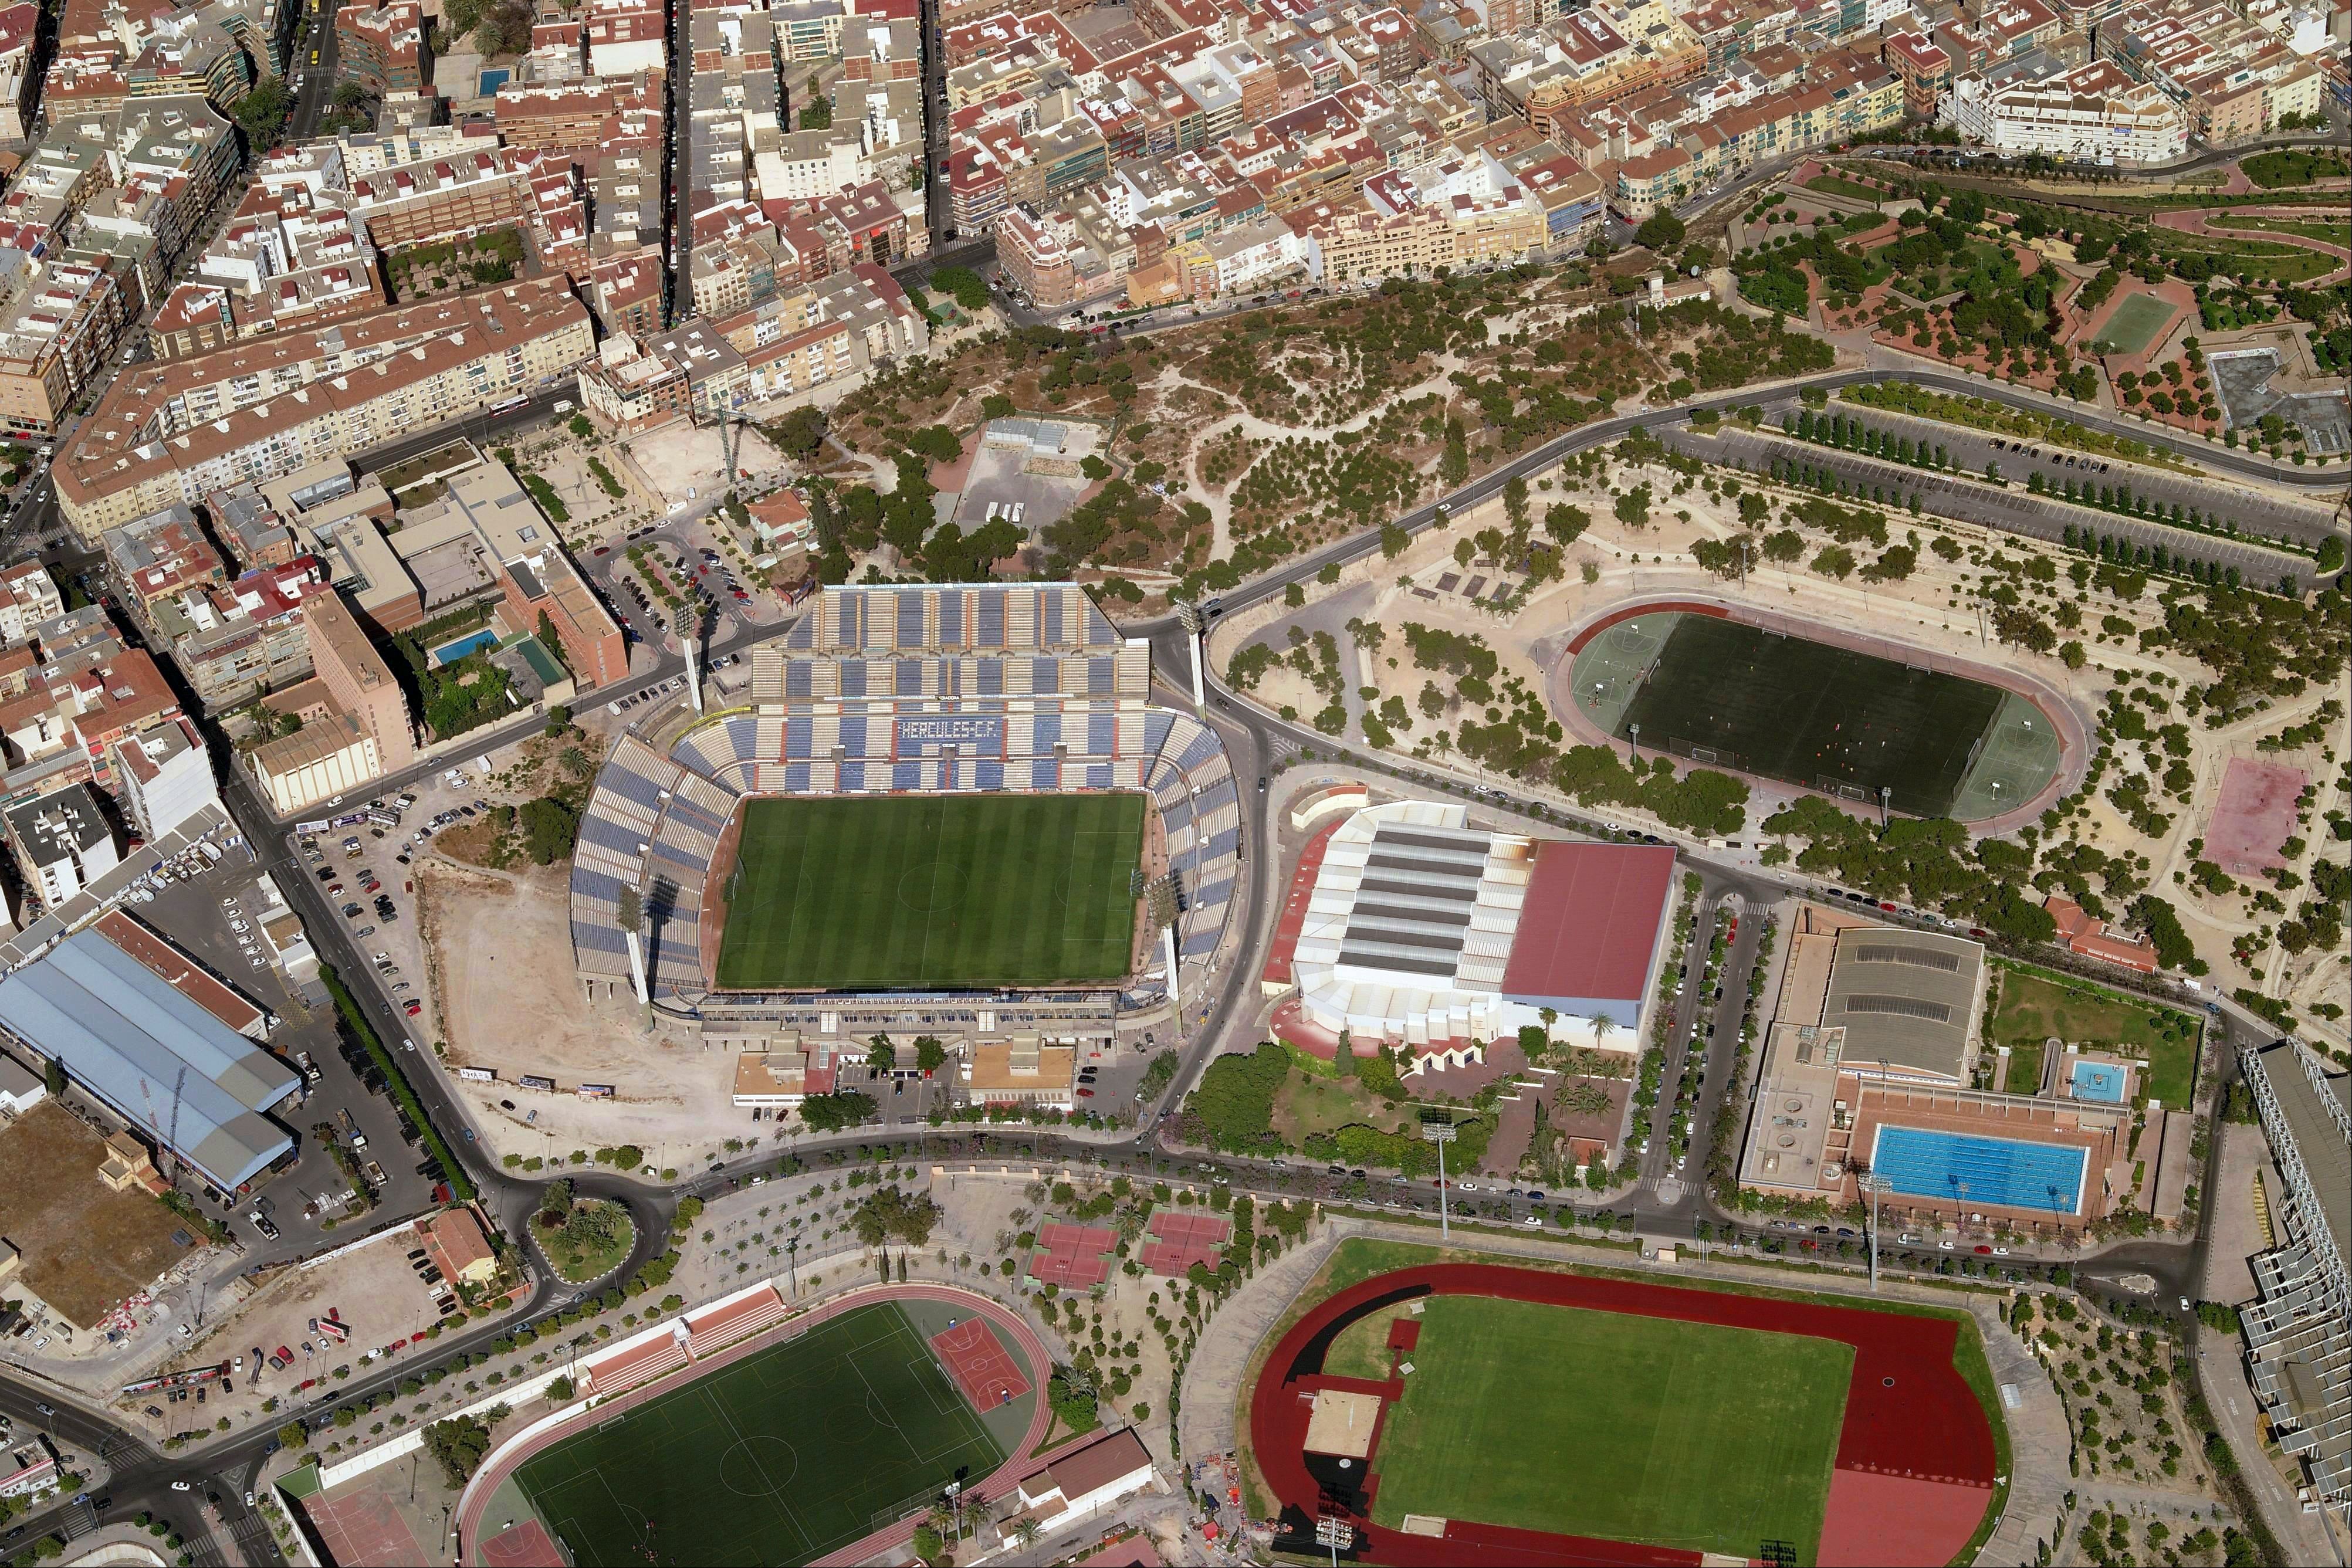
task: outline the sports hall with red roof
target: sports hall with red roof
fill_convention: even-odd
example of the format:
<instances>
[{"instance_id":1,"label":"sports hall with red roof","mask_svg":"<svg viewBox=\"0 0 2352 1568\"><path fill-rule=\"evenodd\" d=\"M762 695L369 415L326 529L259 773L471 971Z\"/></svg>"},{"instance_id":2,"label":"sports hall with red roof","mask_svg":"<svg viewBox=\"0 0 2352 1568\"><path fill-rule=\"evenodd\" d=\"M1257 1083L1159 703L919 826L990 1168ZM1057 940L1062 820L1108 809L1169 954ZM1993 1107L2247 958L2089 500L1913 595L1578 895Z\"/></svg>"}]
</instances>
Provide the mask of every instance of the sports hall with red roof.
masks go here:
<instances>
[{"instance_id":1,"label":"sports hall with red roof","mask_svg":"<svg viewBox=\"0 0 2352 1568\"><path fill-rule=\"evenodd\" d=\"M1471 827L1465 804L1408 800L1367 805L1317 836L1295 870L1283 911L1276 957L1263 976L1268 992L1293 991L1276 1015L1286 1038L1327 1056L1344 1030L1360 1055L1381 1044L1405 1048L1410 1068L1462 1066L1481 1057L1482 1042L1512 1036L1552 1012L1551 1037L1572 1044L1636 1050L1667 939L1676 852L1669 846L1550 840Z\"/></svg>"}]
</instances>

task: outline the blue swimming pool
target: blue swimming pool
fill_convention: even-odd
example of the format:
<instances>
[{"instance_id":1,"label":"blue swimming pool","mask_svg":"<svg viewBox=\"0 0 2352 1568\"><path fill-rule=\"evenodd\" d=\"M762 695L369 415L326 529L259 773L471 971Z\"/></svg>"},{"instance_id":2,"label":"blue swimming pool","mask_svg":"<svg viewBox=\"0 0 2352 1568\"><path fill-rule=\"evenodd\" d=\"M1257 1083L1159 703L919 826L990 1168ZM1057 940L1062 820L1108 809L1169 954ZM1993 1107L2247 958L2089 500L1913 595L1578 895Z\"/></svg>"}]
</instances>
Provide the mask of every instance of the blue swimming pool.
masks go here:
<instances>
[{"instance_id":1,"label":"blue swimming pool","mask_svg":"<svg viewBox=\"0 0 2352 1568\"><path fill-rule=\"evenodd\" d=\"M1872 1167L1896 1193L1968 1204L2066 1213L2078 1213L2089 1155L2086 1148L1883 1124L1876 1129Z\"/></svg>"},{"instance_id":2,"label":"blue swimming pool","mask_svg":"<svg viewBox=\"0 0 2352 1568\"><path fill-rule=\"evenodd\" d=\"M2121 1065L2077 1061L2072 1070L2073 1097L2079 1101L2120 1103L2124 1097L2126 1073Z\"/></svg>"},{"instance_id":3,"label":"blue swimming pool","mask_svg":"<svg viewBox=\"0 0 2352 1568\"><path fill-rule=\"evenodd\" d=\"M495 646L499 640L496 631L486 628L476 632L443 644L432 650L431 657L436 664L444 665L453 664L478 651Z\"/></svg>"}]
</instances>

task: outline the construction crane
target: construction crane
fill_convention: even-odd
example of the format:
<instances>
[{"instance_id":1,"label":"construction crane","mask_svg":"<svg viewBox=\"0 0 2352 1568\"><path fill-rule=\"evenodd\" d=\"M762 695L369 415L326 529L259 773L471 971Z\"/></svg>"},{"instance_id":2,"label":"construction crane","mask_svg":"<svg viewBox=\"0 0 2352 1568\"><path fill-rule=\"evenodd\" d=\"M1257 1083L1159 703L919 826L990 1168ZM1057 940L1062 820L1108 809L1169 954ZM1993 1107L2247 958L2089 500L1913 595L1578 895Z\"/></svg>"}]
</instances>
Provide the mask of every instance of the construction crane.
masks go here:
<instances>
[{"instance_id":1,"label":"construction crane","mask_svg":"<svg viewBox=\"0 0 2352 1568\"><path fill-rule=\"evenodd\" d=\"M167 1163L172 1157L169 1144L164 1137L150 1095L146 1078L142 1072L140 1081L140 1086L146 1121L154 1142L164 1153Z\"/></svg>"}]
</instances>

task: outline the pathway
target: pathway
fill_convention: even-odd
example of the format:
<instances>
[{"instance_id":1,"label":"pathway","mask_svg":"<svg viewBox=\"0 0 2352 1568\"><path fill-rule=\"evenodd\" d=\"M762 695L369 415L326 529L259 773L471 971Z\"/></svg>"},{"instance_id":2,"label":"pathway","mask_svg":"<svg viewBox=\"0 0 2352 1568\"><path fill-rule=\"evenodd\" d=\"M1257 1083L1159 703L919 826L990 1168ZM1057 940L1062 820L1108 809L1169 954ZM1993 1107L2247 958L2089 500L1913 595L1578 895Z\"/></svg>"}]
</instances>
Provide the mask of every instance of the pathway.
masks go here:
<instances>
[{"instance_id":1,"label":"pathway","mask_svg":"<svg viewBox=\"0 0 2352 1568\"><path fill-rule=\"evenodd\" d=\"M1233 1453L1237 1444L1236 1415L1248 1361L1344 1237L1361 1229L1358 1221L1326 1221L1320 1239L1294 1247L1248 1278L1218 1310L1213 1321L1213 1333L1205 1325L1184 1374L1179 1430L1187 1464L1205 1457Z\"/></svg>"},{"instance_id":2,"label":"pathway","mask_svg":"<svg viewBox=\"0 0 2352 1568\"><path fill-rule=\"evenodd\" d=\"M2324 288L2352 276L2352 249L2305 235L2264 230L2211 226L2216 219L2259 217L2290 218L2323 223L2328 215L2326 209L2301 208L2274 208L2253 205L2242 208L2178 210L2157 213L2153 221L2160 226L2200 236L2278 243L2326 254L2345 264L2326 275L2294 286L2310 291Z\"/></svg>"}]
</instances>

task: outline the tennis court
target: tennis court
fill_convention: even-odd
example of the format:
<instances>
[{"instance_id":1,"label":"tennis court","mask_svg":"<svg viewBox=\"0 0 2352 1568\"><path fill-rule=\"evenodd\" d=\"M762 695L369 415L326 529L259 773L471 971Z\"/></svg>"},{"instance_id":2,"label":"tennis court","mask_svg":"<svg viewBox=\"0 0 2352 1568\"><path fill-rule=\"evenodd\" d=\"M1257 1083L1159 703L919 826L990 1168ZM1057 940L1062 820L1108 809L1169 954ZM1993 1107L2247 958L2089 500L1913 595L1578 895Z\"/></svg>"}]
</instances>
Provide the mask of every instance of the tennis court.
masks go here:
<instances>
[{"instance_id":1,"label":"tennis court","mask_svg":"<svg viewBox=\"0 0 2352 1568\"><path fill-rule=\"evenodd\" d=\"M1704 765L1735 768L1876 805L1885 788L1894 810L1926 818L1948 813L2009 694L1980 681L1880 655L1814 641L1717 616L1679 613L1664 630L1664 643L1611 732L1649 749L1668 751ZM1645 638L1662 630L1646 614L1612 628L1580 654L1571 673L1580 705L1597 716L1616 701L1611 681L1622 681L1632 653L1622 648L1610 655L1612 674L1596 674L1586 663L1633 627Z\"/></svg>"},{"instance_id":2,"label":"tennis court","mask_svg":"<svg viewBox=\"0 0 2352 1568\"><path fill-rule=\"evenodd\" d=\"M1040 1249L1030 1261L1031 1278L1066 1289L1085 1290L1102 1284L1108 1277L1117 1239L1115 1232L1101 1227L1075 1226L1065 1222L1048 1222L1039 1228L1036 1238Z\"/></svg>"},{"instance_id":3,"label":"tennis court","mask_svg":"<svg viewBox=\"0 0 2352 1568\"><path fill-rule=\"evenodd\" d=\"M922 1506L952 1480L977 1480L999 1467L1004 1455L898 1304L883 1303L849 1312L554 1445L520 1466L515 1482L576 1564L710 1563L801 1563L815 1560Z\"/></svg>"},{"instance_id":4,"label":"tennis court","mask_svg":"<svg viewBox=\"0 0 2352 1568\"><path fill-rule=\"evenodd\" d=\"M1006 1352L985 1319L970 1316L930 1336L930 1345L976 1410L985 1410L1010 1404L1033 1387L1015 1359Z\"/></svg>"},{"instance_id":5,"label":"tennis court","mask_svg":"<svg viewBox=\"0 0 2352 1568\"><path fill-rule=\"evenodd\" d=\"M1172 1280L1182 1280L1195 1261L1216 1270L1232 1233L1231 1222L1223 1216L1177 1209L1160 1209L1150 1217L1140 1251L1140 1263L1147 1272Z\"/></svg>"},{"instance_id":6,"label":"tennis court","mask_svg":"<svg viewBox=\"0 0 2352 1568\"><path fill-rule=\"evenodd\" d=\"M2089 1157L2088 1148L1881 1124L1876 1130L1870 1168L1896 1193L1944 1201L2071 1214L2079 1212Z\"/></svg>"},{"instance_id":7,"label":"tennis court","mask_svg":"<svg viewBox=\"0 0 2352 1568\"><path fill-rule=\"evenodd\" d=\"M415 1534L390 1497L365 1477L357 1484L341 1490L339 1496L320 1492L304 1499L301 1505L333 1562L346 1568L400 1568L426 1560Z\"/></svg>"}]
</instances>

